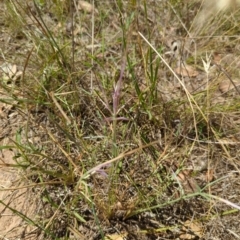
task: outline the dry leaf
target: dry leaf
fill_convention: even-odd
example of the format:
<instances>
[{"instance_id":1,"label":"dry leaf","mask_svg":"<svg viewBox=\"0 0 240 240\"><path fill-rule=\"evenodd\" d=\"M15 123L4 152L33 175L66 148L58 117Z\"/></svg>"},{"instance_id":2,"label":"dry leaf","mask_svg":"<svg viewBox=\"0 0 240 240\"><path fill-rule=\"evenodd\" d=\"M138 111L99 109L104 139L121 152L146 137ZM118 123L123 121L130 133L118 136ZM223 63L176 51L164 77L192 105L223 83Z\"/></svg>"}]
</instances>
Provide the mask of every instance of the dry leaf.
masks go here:
<instances>
[{"instance_id":1,"label":"dry leaf","mask_svg":"<svg viewBox=\"0 0 240 240\"><path fill-rule=\"evenodd\" d=\"M105 235L107 236L103 239L106 240L123 240L127 239L125 238L127 235L127 233L123 233L125 234L113 234Z\"/></svg>"},{"instance_id":2,"label":"dry leaf","mask_svg":"<svg viewBox=\"0 0 240 240\"><path fill-rule=\"evenodd\" d=\"M2 78L5 82L9 83L12 80L16 81L18 79L22 76L22 71L18 71L18 68L16 64L4 63L4 64L0 66L1 71L2 69L3 74Z\"/></svg>"},{"instance_id":3,"label":"dry leaf","mask_svg":"<svg viewBox=\"0 0 240 240\"><path fill-rule=\"evenodd\" d=\"M188 233L185 233L180 235L180 239L185 239L183 240L191 239L195 239L197 235L200 239L202 237L203 233L202 227L198 222L194 222L187 220L184 224L182 228L183 231Z\"/></svg>"},{"instance_id":4,"label":"dry leaf","mask_svg":"<svg viewBox=\"0 0 240 240\"><path fill-rule=\"evenodd\" d=\"M5 63L1 66L0 67L1 69L5 75L9 78L11 78L16 74L17 70L17 66L15 64L13 65L9 63Z\"/></svg>"},{"instance_id":5,"label":"dry leaf","mask_svg":"<svg viewBox=\"0 0 240 240\"><path fill-rule=\"evenodd\" d=\"M185 64L186 65L183 65L179 67L176 68L175 71L177 74L182 76L183 77L196 77L199 73L195 68L189 65Z\"/></svg>"},{"instance_id":6,"label":"dry leaf","mask_svg":"<svg viewBox=\"0 0 240 240\"><path fill-rule=\"evenodd\" d=\"M23 74L23 72L21 71L16 71L18 72L14 75L13 80L16 81L20 79Z\"/></svg>"},{"instance_id":7,"label":"dry leaf","mask_svg":"<svg viewBox=\"0 0 240 240\"><path fill-rule=\"evenodd\" d=\"M191 171L185 170L185 171L178 173L178 175L176 177L177 179L181 184L185 192L189 193L191 192L195 192L199 190L199 187L197 183L190 175Z\"/></svg>"},{"instance_id":8,"label":"dry leaf","mask_svg":"<svg viewBox=\"0 0 240 240\"><path fill-rule=\"evenodd\" d=\"M215 52L214 54L213 52L213 62L216 64L220 64L220 63L222 59L222 55L219 53Z\"/></svg>"},{"instance_id":9,"label":"dry leaf","mask_svg":"<svg viewBox=\"0 0 240 240\"><path fill-rule=\"evenodd\" d=\"M97 10L93 5L86 1L79 1L78 4L78 9L81 10L82 10L88 13L92 13L93 11L98 12Z\"/></svg>"},{"instance_id":10,"label":"dry leaf","mask_svg":"<svg viewBox=\"0 0 240 240\"><path fill-rule=\"evenodd\" d=\"M17 65L15 64L13 65L12 66L11 71L9 75L12 77L17 73Z\"/></svg>"},{"instance_id":11,"label":"dry leaf","mask_svg":"<svg viewBox=\"0 0 240 240\"><path fill-rule=\"evenodd\" d=\"M223 93L225 93L229 91L234 88L234 86L230 80L226 79L227 80L223 80L219 85L219 90ZM239 87L240 82L237 80L233 80L233 81L237 87L238 85Z\"/></svg>"}]
</instances>

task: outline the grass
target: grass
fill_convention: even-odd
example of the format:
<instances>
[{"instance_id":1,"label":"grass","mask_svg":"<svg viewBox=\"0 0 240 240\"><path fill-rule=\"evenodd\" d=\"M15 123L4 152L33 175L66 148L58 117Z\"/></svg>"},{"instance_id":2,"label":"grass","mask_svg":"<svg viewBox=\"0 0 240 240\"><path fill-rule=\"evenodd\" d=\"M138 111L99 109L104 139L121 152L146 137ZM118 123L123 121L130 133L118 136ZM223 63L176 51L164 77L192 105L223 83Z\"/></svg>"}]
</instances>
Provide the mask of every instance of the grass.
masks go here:
<instances>
[{"instance_id":1,"label":"grass","mask_svg":"<svg viewBox=\"0 0 240 240\"><path fill-rule=\"evenodd\" d=\"M11 144L0 147L15 149L16 167L21 168L21 185L11 189L28 188L35 193L39 208L37 216L27 216L1 200L1 204L23 219L29 225L34 226L34 232L39 239L95 239L113 239L113 233L131 239L191 239L218 237L232 239L240 234L237 228L230 228L239 216L239 187L237 183L239 172L238 146L239 142L238 104L239 96L237 84L230 90L219 92L219 84L227 79L228 84L238 77L238 24L239 11L209 17L202 28L195 32L188 23L198 12L199 2L189 4L178 1L164 1L160 4L156 1L105 1L100 4L96 1L80 8L76 0L71 6L70 1L6 1L2 4L5 8L4 17L5 36L10 36L9 47L3 48L2 55L11 70L14 63L18 66L20 75L16 78L4 67L5 75L0 82L1 90L4 94L0 101L9 104L19 116L20 126L11 132ZM187 63L199 72L192 78L190 70L183 76L176 73L176 67L185 68ZM172 43L177 37L181 40L177 53L168 50L168 42ZM223 229L217 219L225 221L228 229ZM224 64L224 57L231 53L230 59ZM220 54L222 62L215 63ZM194 45L189 44L191 35ZM187 222L195 223L195 228Z\"/></svg>"}]
</instances>

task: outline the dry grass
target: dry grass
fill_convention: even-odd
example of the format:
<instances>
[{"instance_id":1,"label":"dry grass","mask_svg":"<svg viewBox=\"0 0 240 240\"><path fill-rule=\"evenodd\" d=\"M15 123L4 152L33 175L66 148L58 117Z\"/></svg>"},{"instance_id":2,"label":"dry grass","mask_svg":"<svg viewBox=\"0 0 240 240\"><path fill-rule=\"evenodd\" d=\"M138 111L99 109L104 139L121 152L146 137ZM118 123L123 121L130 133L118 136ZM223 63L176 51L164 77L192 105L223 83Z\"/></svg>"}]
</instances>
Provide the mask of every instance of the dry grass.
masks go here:
<instances>
[{"instance_id":1,"label":"dry grass","mask_svg":"<svg viewBox=\"0 0 240 240\"><path fill-rule=\"evenodd\" d=\"M239 87L239 65L238 8L207 17L203 22L199 2L163 1L125 1L121 0L96 2L70 1L6 1L2 5L4 11L1 15L2 33L1 90L5 95L0 100L11 107L18 121L17 125L11 119L11 112L7 113L9 131L7 136L11 141L11 146L4 145L0 148L14 148L16 166L21 169L21 186L14 186L15 190L19 188L33 189L38 205L35 216L30 216L15 209L10 209L30 225L34 226L35 239L199 239L238 239L240 235L239 228L240 191L239 182ZM33 234L23 230L22 239ZM7 207L6 203L0 198L2 204Z\"/></svg>"}]
</instances>

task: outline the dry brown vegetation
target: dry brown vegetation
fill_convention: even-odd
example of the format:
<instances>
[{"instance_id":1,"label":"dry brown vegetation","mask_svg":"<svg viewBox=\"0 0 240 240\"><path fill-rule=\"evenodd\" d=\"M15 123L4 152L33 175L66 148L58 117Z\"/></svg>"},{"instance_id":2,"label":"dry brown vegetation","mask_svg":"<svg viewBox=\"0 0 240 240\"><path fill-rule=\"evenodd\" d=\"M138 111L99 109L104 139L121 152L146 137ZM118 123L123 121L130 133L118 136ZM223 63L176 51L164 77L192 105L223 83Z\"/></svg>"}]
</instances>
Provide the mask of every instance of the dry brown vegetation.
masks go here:
<instances>
[{"instance_id":1,"label":"dry brown vegetation","mask_svg":"<svg viewBox=\"0 0 240 240\"><path fill-rule=\"evenodd\" d=\"M0 46L1 50L0 67L0 239L108 239L112 240L135 239L186 239L231 240L240 238L240 189L239 182L240 108L239 69L240 65L239 32L239 15L238 1L229 1L229 8L204 4L199 1L149 0L107 0L103 1L57 0L53 1L37 0L6 0L0 2Z\"/></svg>"}]
</instances>

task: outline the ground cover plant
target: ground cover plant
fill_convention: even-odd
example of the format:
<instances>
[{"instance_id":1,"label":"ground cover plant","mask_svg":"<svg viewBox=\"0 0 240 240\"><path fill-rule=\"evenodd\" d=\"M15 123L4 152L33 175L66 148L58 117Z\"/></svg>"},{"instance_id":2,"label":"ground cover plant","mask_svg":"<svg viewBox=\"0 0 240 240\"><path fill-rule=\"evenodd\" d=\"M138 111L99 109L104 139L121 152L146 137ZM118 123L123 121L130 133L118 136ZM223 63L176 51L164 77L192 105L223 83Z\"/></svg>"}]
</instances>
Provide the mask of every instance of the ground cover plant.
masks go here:
<instances>
[{"instance_id":1,"label":"ground cover plant","mask_svg":"<svg viewBox=\"0 0 240 240\"><path fill-rule=\"evenodd\" d=\"M237 1L226 1L227 4L208 4L200 1L112 0L99 1L61 0L50 1L38 0L5 0L0 3L1 42L0 75L0 175L0 239L206 239L240 239L240 218L239 153L240 135L239 108L240 104L239 75L239 9Z\"/></svg>"}]
</instances>

